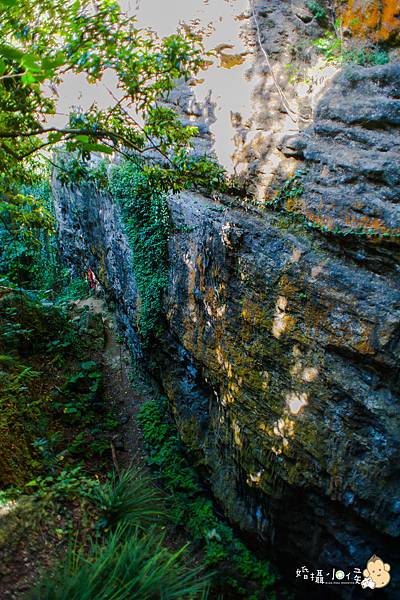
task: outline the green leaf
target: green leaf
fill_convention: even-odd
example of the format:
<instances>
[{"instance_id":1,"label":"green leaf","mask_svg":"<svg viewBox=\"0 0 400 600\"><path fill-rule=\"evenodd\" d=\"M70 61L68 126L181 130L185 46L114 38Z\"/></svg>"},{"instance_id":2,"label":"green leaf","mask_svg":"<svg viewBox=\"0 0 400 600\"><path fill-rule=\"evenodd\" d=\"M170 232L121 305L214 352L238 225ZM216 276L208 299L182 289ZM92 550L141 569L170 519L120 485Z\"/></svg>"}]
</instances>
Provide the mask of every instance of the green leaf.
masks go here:
<instances>
[{"instance_id":1,"label":"green leaf","mask_svg":"<svg viewBox=\"0 0 400 600\"><path fill-rule=\"evenodd\" d=\"M80 365L83 370L90 370L97 367L97 363L94 361L84 361L86 362L82 362Z\"/></svg>"},{"instance_id":2,"label":"green leaf","mask_svg":"<svg viewBox=\"0 0 400 600\"><path fill-rule=\"evenodd\" d=\"M20 50L12 46L10 46L5 44L1 44L0 47L0 55L11 60L21 60L24 55L24 53Z\"/></svg>"},{"instance_id":3,"label":"green leaf","mask_svg":"<svg viewBox=\"0 0 400 600\"><path fill-rule=\"evenodd\" d=\"M28 72L22 75L21 80L24 85L30 85L36 82L37 81L35 77L32 73Z\"/></svg>"},{"instance_id":4,"label":"green leaf","mask_svg":"<svg viewBox=\"0 0 400 600\"><path fill-rule=\"evenodd\" d=\"M42 70L40 65L38 64L36 55L31 54L24 54L21 59L21 63L25 68L26 70L31 71L36 73L41 71Z\"/></svg>"},{"instance_id":5,"label":"green leaf","mask_svg":"<svg viewBox=\"0 0 400 600\"><path fill-rule=\"evenodd\" d=\"M94 144L89 144L85 145L85 150L89 151L90 152L100 152L108 154L112 154L113 153L113 149L108 146L104 144L98 143L92 143Z\"/></svg>"},{"instance_id":6,"label":"green leaf","mask_svg":"<svg viewBox=\"0 0 400 600\"><path fill-rule=\"evenodd\" d=\"M54 132L51 132L48 137L48 140L53 143L56 143L62 139L63 135L63 133L58 131Z\"/></svg>"},{"instance_id":7,"label":"green leaf","mask_svg":"<svg viewBox=\"0 0 400 600\"><path fill-rule=\"evenodd\" d=\"M84 144L88 144L90 140L89 136L88 135L84 135L80 134L79 135L75 135L74 138L75 140L80 142Z\"/></svg>"},{"instance_id":8,"label":"green leaf","mask_svg":"<svg viewBox=\"0 0 400 600\"><path fill-rule=\"evenodd\" d=\"M79 412L77 408L73 407L68 407L64 409L64 413L67 414L74 414Z\"/></svg>"},{"instance_id":9,"label":"green leaf","mask_svg":"<svg viewBox=\"0 0 400 600\"><path fill-rule=\"evenodd\" d=\"M48 58L50 57L45 57L42 61L42 68L47 71L52 70L58 67L59 67L65 63L67 59L66 55L62 52L58 52L54 57Z\"/></svg>"},{"instance_id":10,"label":"green leaf","mask_svg":"<svg viewBox=\"0 0 400 600\"><path fill-rule=\"evenodd\" d=\"M38 485L38 482L36 480L32 480L30 481L24 485L26 486L24 487L33 487Z\"/></svg>"}]
</instances>

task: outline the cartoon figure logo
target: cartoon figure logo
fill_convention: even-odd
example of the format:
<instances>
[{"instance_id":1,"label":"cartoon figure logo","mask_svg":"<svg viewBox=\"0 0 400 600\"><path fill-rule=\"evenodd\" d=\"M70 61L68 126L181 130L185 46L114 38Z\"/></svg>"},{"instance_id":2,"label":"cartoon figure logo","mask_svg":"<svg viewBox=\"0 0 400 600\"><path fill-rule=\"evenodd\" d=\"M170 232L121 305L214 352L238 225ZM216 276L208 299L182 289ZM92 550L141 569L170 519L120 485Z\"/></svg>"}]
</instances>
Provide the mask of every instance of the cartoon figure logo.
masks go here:
<instances>
[{"instance_id":1,"label":"cartoon figure logo","mask_svg":"<svg viewBox=\"0 0 400 600\"><path fill-rule=\"evenodd\" d=\"M374 555L368 560L366 569L364 569L363 574L365 579L361 583L363 590L367 587L372 589L386 587L390 581L390 566L388 563L384 563L380 557Z\"/></svg>"}]
</instances>

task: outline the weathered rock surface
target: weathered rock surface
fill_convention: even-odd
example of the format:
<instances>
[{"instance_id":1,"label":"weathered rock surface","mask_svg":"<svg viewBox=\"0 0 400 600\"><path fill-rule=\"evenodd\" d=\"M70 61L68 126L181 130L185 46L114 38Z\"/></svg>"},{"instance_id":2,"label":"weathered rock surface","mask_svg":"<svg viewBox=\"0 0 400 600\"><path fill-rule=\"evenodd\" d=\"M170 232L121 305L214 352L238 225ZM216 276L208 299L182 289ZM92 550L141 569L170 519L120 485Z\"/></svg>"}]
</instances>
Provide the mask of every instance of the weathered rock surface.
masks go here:
<instances>
[{"instance_id":1,"label":"weathered rock surface","mask_svg":"<svg viewBox=\"0 0 400 600\"><path fill-rule=\"evenodd\" d=\"M245 529L256 531L281 551L312 559L315 564L360 564L376 547L396 560L395 545L400 529L398 470L400 426L398 384L400 288L391 275L377 274L331 254L311 239L286 230L276 221L231 210L219 215L202 197L193 196L171 200L175 222L195 229L190 235L175 236L171 243L171 278L165 305L173 341L166 355L164 382L172 398L183 439L209 470L213 490L229 515Z\"/></svg>"},{"instance_id":2,"label":"weathered rock surface","mask_svg":"<svg viewBox=\"0 0 400 600\"><path fill-rule=\"evenodd\" d=\"M284 153L304 159L308 174L303 179L305 193L302 198L287 207L306 216L309 220L326 226L331 230L338 228L345 231L351 228L378 233L400 234L400 172L399 168L400 142L399 128L400 122L400 63L369 68L349 67L335 77L316 107L313 124L298 135L284 140L281 148Z\"/></svg>"},{"instance_id":3,"label":"weathered rock surface","mask_svg":"<svg viewBox=\"0 0 400 600\"><path fill-rule=\"evenodd\" d=\"M354 36L360 36L364 38L371 38L376 41L399 40L400 22L400 7L397 1L390 0L341 0L342 7L341 12L344 28L351 32Z\"/></svg>"},{"instance_id":4,"label":"weathered rock surface","mask_svg":"<svg viewBox=\"0 0 400 600\"><path fill-rule=\"evenodd\" d=\"M106 192L100 194L93 186L69 187L61 186L53 176L53 187L55 198L55 210L60 236L60 251L75 276L86 276L90 267L107 292L108 299L116 305L120 321L124 328L133 352L140 355L140 347L135 328L136 316L137 290L131 263L131 252L128 241L122 229L119 209Z\"/></svg>"}]
</instances>

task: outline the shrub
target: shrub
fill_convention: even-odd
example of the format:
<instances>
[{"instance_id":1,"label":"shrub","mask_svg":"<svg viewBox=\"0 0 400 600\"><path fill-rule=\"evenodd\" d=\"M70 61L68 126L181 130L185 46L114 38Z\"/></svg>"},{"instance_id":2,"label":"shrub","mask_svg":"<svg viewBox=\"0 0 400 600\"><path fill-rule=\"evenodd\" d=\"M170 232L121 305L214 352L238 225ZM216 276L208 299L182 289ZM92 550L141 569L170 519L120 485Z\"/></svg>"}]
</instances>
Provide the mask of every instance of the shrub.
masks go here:
<instances>
[{"instance_id":1,"label":"shrub","mask_svg":"<svg viewBox=\"0 0 400 600\"><path fill-rule=\"evenodd\" d=\"M363 66L376 66L385 64L389 62L389 56L386 50L362 46L360 47L346 48L342 50L342 62L350 64L357 64Z\"/></svg>"},{"instance_id":2,"label":"shrub","mask_svg":"<svg viewBox=\"0 0 400 600\"><path fill-rule=\"evenodd\" d=\"M355 64L367 67L372 66L385 64L389 62L389 56L386 50L375 45L368 43L345 39L342 34L341 23L339 18L335 23L333 31L326 31L323 36L313 40L313 44L317 49L325 58L327 62L334 63L339 65L348 64Z\"/></svg>"}]
</instances>

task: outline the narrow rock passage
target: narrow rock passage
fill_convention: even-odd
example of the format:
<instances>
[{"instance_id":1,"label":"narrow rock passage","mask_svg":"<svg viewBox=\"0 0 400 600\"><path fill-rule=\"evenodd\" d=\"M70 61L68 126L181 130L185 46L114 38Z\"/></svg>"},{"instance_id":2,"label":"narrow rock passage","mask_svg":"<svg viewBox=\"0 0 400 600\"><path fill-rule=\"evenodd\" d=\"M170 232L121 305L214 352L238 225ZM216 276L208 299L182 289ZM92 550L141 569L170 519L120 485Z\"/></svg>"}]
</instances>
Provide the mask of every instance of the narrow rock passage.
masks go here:
<instances>
[{"instance_id":1,"label":"narrow rock passage","mask_svg":"<svg viewBox=\"0 0 400 600\"><path fill-rule=\"evenodd\" d=\"M130 353L123 338L119 332L115 314L108 308L104 299L99 296L93 296L77 303L78 308L86 307L92 313L101 315L104 328L104 347L100 359L103 376L103 392L105 404L109 406L121 423L112 440L112 451L115 468L120 469L129 466L132 462L142 463L144 459L141 434L137 424L136 417L140 406L144 400L152 397L156 391L155 386L139 367L133 363Z\"/></svg>"}]
</instances>

